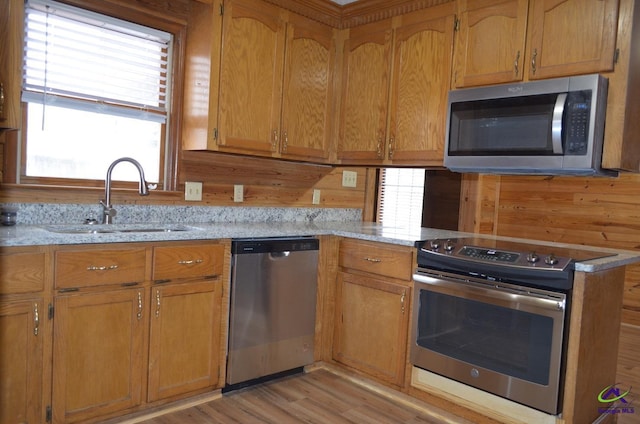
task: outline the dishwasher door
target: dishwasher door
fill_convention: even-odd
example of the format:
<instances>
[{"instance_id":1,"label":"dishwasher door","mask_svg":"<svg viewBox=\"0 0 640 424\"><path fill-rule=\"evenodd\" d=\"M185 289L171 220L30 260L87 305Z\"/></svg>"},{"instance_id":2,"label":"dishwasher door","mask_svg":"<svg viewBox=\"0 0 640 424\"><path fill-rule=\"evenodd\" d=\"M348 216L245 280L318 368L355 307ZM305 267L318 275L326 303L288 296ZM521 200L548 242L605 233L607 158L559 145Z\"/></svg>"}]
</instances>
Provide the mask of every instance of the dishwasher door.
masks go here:
<instances>
[{"instance_id":1,"label":"dishwasher door","mask_svg":"<svg viewBox=\"0 0 640 424\"><path fill-rule=\"evenodd\" d=\"M315 328L318 254L319 241L313 238L296 238L292 239L267 239L233 240L232 245L232 267L230 321L226 382L229 386L297 368L313 363L314 336Z\"/></svg>"}]
</instances>

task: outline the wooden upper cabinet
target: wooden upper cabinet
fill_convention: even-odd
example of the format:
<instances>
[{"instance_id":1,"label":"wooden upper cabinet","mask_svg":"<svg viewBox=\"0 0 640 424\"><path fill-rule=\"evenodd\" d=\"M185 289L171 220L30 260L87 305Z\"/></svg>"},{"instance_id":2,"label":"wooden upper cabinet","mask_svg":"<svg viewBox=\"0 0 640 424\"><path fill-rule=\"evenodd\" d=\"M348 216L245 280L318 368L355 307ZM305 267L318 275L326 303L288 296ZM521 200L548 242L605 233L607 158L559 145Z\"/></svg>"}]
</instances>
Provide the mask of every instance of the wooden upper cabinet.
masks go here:
<instances>
[{"instance_id":1,"label":"wooden upper cabinet","mask_svg":"<svg viewBox=\"0 0 640 424\"><path fill-rule=\"evenodd\" d=\"M456 54L453 84L455 88L604 72L613 70L618 14L618 0L460 0L458 30L456 37Z\"/></svg>"},{"instance_id":2,"label":"wooden upper cabinet","mask_svg":"<svg viewBox=\"0 0 640 424\"><path fill-rule=\"evenodd\" d=\"M530 26L528 38L530 61L528 75L529 79L538 79L609 71L613 69L617 29L619 0L531 0L530 11Z\"/></svg>"},{"instance_id":3,"label":"wooden upper cabinet","mask_svg":"<svg viewBox=\"0 0 640 424\"><path fill-rule=\"evenodd\" d=\"M277 7L262 0L226 0L223 7L217 0L211 4L194 3L188 25L183 141L183 148L191 150L215 150L259 156L278 157L325 162L330 151L331 109L335 55L334 29L330 27Z\"/></svg>"},{"instance_id":4,"label":"wooden upper cabinet","mask_svg":"<svg viewBox=\"0 0 640 424\"><path fill-rule=\"evenodd\" d=\"M217 147L216 143L220 61L220 54L222 30L222 9L221 0L216 0L206 4L196 1L191 2L188 19L185 52L183 103L182 148L186 150L213 150Z\"/></svg>"},{"instance_id":5,"label":"wooden upper cabinet","mask_svg":"<svg viewBox=\"0 0 640 424\"><path fill-rule=\"evenodd\" d=\"M277 150L280 110L280 101L282 93L282 77L285 37L285 22L280 18L280 9L260 0L227 0L224 5L218 124L218 144L226 150L234 150L269 155Z\"/></svg>"},{"instance_id":6,"label":"wooden upper cabinet","mask_svg":"<svg viewBox=\"0 0 640 424\"><path fill-rule=\"evenodd\" d=\"M22 61L22 24L24 20L24 2L20 0L3 0L0 4L0 46L0 129L18 129L21 125L20 97L21 89Z\"/></svg>"},{"instance_id":7,"label":"wooden upper cabinet","mask_svg":"<svg viewBox=\"0 0 640 424\"><path fill-rule=\"evenodd\" d=\"M392 36L393 32L390 19L350 29L349 38L343 43L343 57L341 113L339 132L338 158L344 163L356 163L361 162L372 163L381 162L384 158L384 151L389 93L389 85L391 68Z\"/></svg>"},{"instance_id":8,"label":"wooden upper cabinet","mask_svg":"<svg viewBox=\"0 0 640 424\"><path fill-rule=\"evenodd\" d=\"M528 0L459 0L460 13L457 25L455 65L453 80L453 84L455 88L492 84L522 81L524 74L525 49L528 9Z\"/></svg>"},{"instance_id":9,"label":"wooden upper cabinet","mask_svg":"<svg viewBox=\"0 0 640 424\"><path fill-rule=\"evenodd\" d=\"M453 48L454 15L452 4L402 16L401 25L395 30L394 69L391 92L390 119L387 147L387 159L395 164L442 165L444 148L447 97L450 83Z\"/></svg>"},{"instance_id":10,"label":"wooden upper cabinet","mask_svg":"<svg viewBox=\"0 0 640 424\"><path fill-rule=\"evenodd\" d=\"M351 29L348 39L344 41L342 104L338 156L342 163L367 164L442 165L447 92L450 86L455 7L453 2L376 23Z\"/></svg>"},{"instance_id":11,"label":"wooden upper cabinet","mask_svg":"<svg viewBox=\"0 0 640 424\"><path fill-rule=\"evenodd\" d=\"M288 17L286 52L284 68L284 80L280 134L280 152L283 157L327 159L329 155L329 139L331 128L331 105L333 89L333 74L335 50L334 30L330 27L293 14Z\"/></svg>"}]
</instances>

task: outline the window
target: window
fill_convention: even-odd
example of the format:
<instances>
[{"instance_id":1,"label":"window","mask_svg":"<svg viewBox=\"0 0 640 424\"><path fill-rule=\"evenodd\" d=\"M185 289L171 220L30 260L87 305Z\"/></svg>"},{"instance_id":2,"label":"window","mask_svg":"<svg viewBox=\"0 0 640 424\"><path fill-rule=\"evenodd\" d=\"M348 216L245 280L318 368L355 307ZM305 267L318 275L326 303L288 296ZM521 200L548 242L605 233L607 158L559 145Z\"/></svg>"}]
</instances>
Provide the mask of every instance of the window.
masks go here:
<instances>
[{"instance_id":1,"label":"window","mask_svg":"<svg viewBox=\"0 0 640 424\"><path fill-rule=\"evenodd\" d=\"M121 157L130 156L142 163L147 181L167 186L164 156L168 149L171 88L173 35L167 32L49 0L28 0L25 5L25 48L23 68L23 101L26 113L22 155L22 182L71 181L103 180L110 163ZM136 168L122 166L114 169L113 180L138 181Z\"/></svg>"},{"instance_id":2,"label":"window","mask_svg":"<svg viewBox=\"0 0 640 424\"><path fill-rule=\"evenodd\" d=\"M377 221L385 226L400 227L421 227L422 221L423 198L425 177L425 169L392 168L380 169L377 217Z\"/></svg>"}]
</instances>

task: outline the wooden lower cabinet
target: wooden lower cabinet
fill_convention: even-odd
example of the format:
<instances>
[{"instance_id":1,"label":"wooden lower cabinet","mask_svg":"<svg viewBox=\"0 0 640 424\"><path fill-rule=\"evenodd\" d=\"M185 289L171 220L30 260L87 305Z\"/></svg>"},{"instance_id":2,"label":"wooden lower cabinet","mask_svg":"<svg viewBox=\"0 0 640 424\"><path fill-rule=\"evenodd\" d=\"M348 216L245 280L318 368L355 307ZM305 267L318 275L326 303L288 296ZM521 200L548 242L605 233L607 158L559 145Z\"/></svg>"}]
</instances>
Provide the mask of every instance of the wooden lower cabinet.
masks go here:
<instances>
[{"instance_id":1,"label":"wooden lower cabinet","mask_svg":"<svg viewBox=\"0 0 640 424\"><path fill-rule=\"evenodd\" d=\"M220 349L221 291L222 284L214 280L172 285L157 285L152 287L150 304L152 307L151 312L148 391L148 401L154 401L204 388L217 386L220 375L221 354Z\"/></svg>"},{"instance_id":2,"label":"wooden lower cabinet","mask_svg":"<svg viewBox=\"0 0 640 424\"><path fill-rule=\"evenodd\" d=\"M58 296L55 300L53 359L53 423L74 422L107 415L139 405L142 400L145 371L145 328L148 321L149 308L146 304L145 288L128 288L89 293Z\"/></svg>"},{"instance_id":3,"label":"wooden lower cabinet","mask_svg":"<svg viewBox=\"0 0 640 424\"><path fill-rule=\"evenodd\" d=\"M409 322L410 289L409 284L397 280L375 278L363 275L339 272L337 278L336 308L333 357L337 361L362 372L366 373L379 380L397 386L403 386L406 360L407 334Z\"/></svg>"},{"instance_id":4,"label":"wooden lower cabinet","mask_svg":"<svg viewBox=\"0 0 640 424\"><path fill-rule=\"evenodd\" d=\"M44 311L43 299L39 297L32 299L0 302L0 423L4 424L27 423L35 423L42 422L44 417L42 410L43 396L43 351L45 332L41 328L45 316Z\"/></svg>"}]
</instances>

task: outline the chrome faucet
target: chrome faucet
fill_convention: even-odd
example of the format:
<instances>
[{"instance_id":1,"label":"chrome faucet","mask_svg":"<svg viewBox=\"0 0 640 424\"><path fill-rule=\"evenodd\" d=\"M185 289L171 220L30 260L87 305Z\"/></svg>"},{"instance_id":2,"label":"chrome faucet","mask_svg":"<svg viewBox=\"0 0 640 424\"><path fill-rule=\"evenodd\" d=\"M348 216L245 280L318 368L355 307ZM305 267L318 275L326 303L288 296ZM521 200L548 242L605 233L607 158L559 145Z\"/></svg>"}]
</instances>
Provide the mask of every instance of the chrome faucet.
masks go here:
<instances>
[{"instance_id":1,"label":"chrome faucet","mask_svg":"<svg viewBox=\"0 0 640 424\"><path fill-rule=\"evenodd\" d=\"M139 189L139 193L141 196L145 196L149 194L149 188L154 189L157 185L146 184L143 168L138 161L128 157L124 157L114 161L108 168L105 181L105 199L100 201L100 203L103 207L103 215L102 224L111 224L113 218L116 214L116 210L111 206L111 177L113 169L119 162L129 162L136 166L140 176Z\"/></svg>"}]
</instances>

